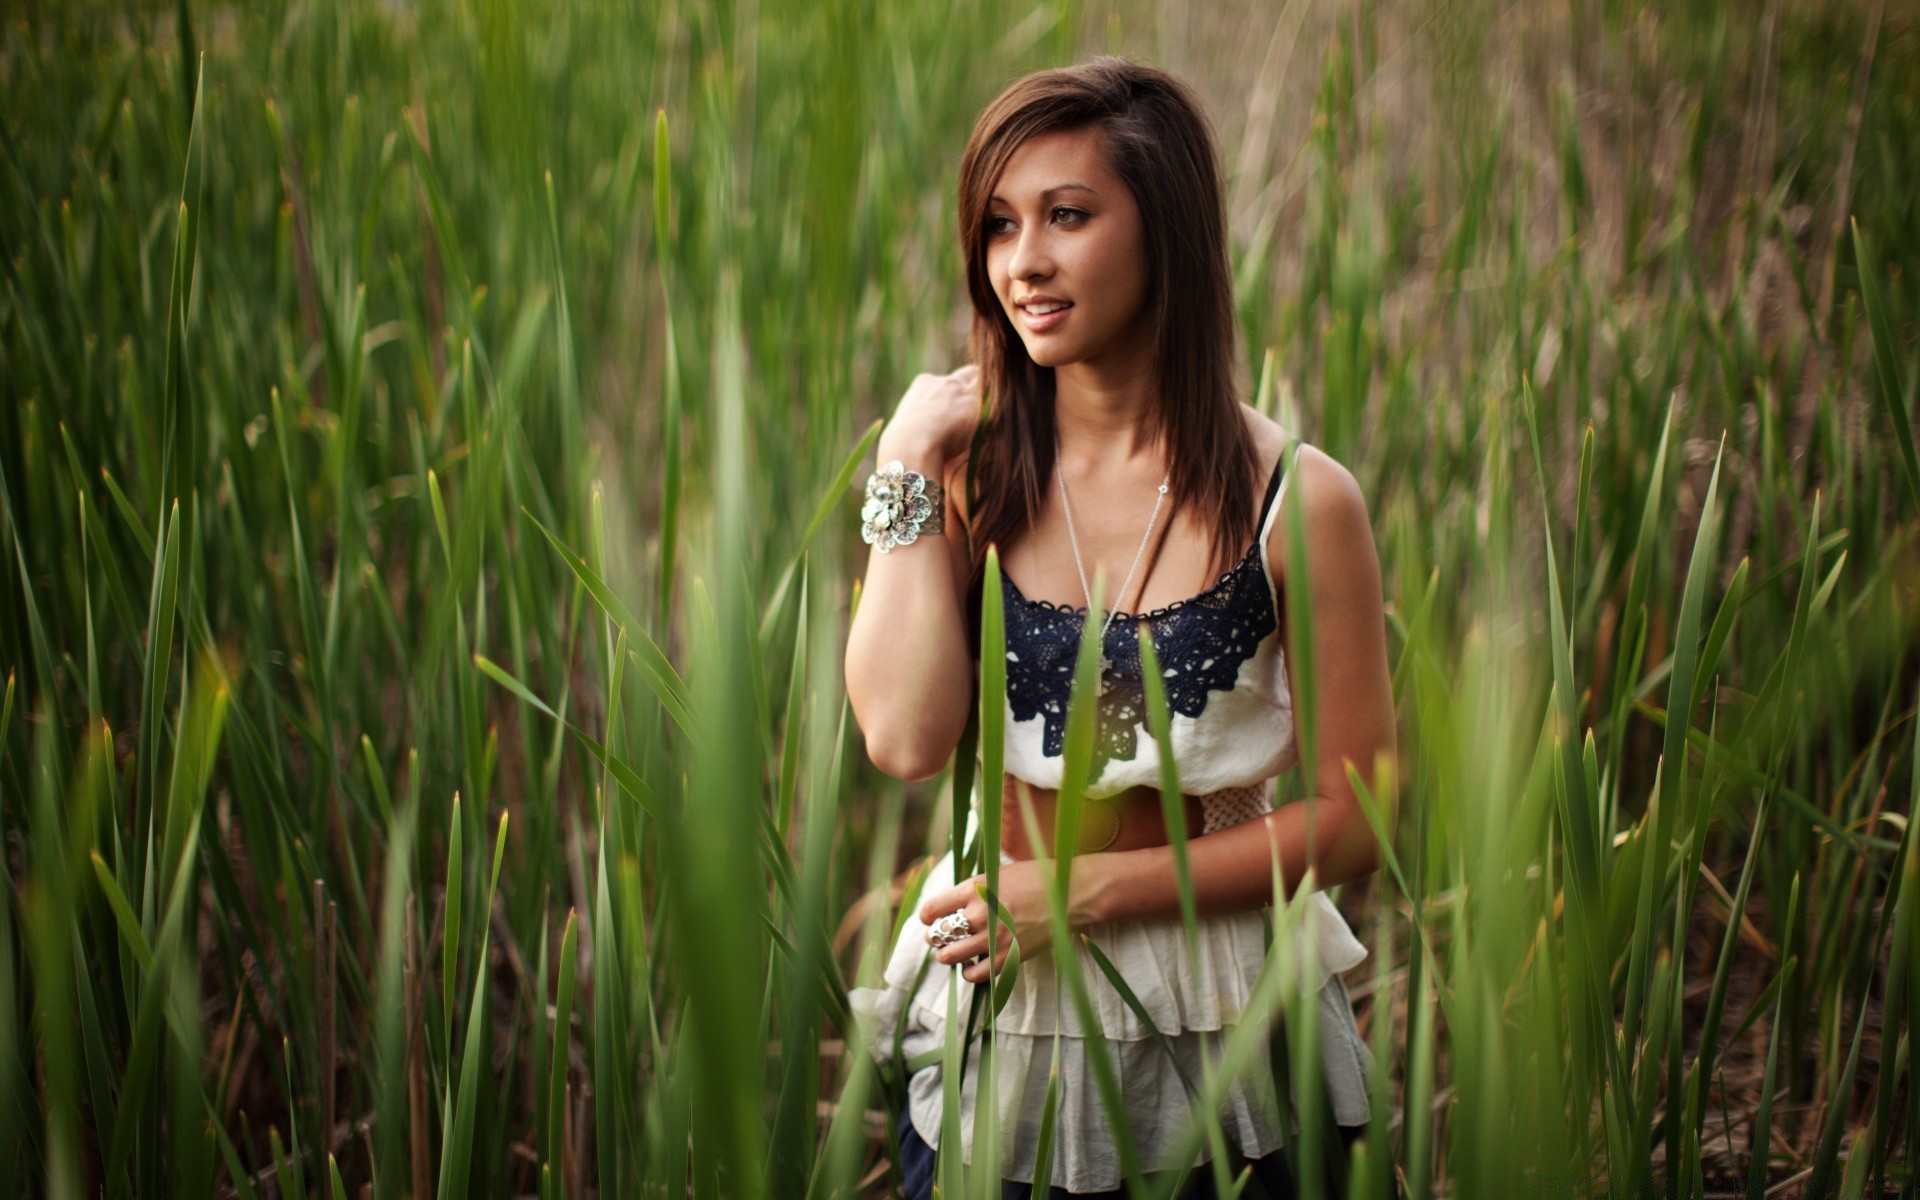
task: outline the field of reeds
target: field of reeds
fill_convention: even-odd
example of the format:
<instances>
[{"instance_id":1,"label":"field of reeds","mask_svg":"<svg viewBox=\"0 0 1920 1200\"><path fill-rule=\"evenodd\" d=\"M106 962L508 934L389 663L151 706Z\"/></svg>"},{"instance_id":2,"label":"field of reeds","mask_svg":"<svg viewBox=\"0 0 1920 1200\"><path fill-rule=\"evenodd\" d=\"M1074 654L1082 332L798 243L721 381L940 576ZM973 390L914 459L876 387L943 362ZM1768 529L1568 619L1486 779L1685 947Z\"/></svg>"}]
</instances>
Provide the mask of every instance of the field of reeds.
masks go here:
<instances>
[{"instance_id":1,"label":"field of reeds","mask_svg":"<svg viewBox=\"0 0 1920 1200\"><path fill-rule=\"evenodd\" d=\"M28 1196L883 1196L894 1156L882 1114L903 1083L857 1040L846 991L872 979L923 861L950 846L970 780L999 770L994 722L950 775L907 786L872 769L843 698L840 649L866 555L854 525L874 433L914 373L957 366L967 320L952 216L958 153L978 108L1017 73L1112 50L1173 69L1208 101L1226 172L1247 396L1352 468L1374 513L1402 735L1398 809L1383 870L1337 897L1373 955L1347 979L1375 1054L1374 1115L1352 1194L1374 1197L1397 1169L1409 1197L1856 1196L1913 1187L1919 1006L1920 468L1920 9L1883 0L1147 3L856 0L802 5L419 0L106 5L6 6L0 69L0 1173ZM1275 954L1259 998L1295 1034L1312 1012ZM945 1195L999 1196L990 1174L944 1157ZM1309 1108L1303 1159L1326 1131Z\"/></svg>"}]
</instances>

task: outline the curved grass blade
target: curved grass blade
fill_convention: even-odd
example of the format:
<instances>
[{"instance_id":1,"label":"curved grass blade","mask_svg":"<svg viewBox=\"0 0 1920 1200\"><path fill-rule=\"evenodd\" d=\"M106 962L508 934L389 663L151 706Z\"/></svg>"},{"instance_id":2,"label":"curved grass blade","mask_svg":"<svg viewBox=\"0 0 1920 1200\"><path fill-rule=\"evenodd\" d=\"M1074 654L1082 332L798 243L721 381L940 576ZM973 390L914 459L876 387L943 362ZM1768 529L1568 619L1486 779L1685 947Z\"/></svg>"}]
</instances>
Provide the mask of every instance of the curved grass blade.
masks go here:
<instances>
[{"instance_id":1,"label":"curved grass blade","mask_svg":"<svg viewBox=\"0 0 1920 1200\"><path fill-rule=\"evenodd\" d=\"M1740 878L1733 897L1702 1028L1700 1051L1695 1068L1702 1079L1712 1079L1719 1049L1718 1040L1734 956L1745 915L1747 900L1754 874L1760 861L1759 848L1764 840L1770 811L1769 794L1762 791L1754 819L1754 824ZM1698 1137L1704 1127L1705 1108L1696 1093L1695 1105L1688 1113L1688 1126Z\"/></svg>"},{"instance_id":2,"label":"curved grass blade","mask_svg":"<svg viewBox=\"0 0 1920 1200\"><path fill-rule=\"evenodd\" d=\"M846 457L816 506L794 547L792 556L783 569L780 580L772 592L767 611L769 617L777 611L813 539L838 507L843 503L858 468L871 451L884 427L884 421L876 419ZM763 624L761 634L764 642L769 630Z\"/></svg>"},{"instance_id":3,"label":"curved grass blade","mask_svg":"<svg viewBox=\"0 0 1920 1200\"><path fill-rule=\"evenodd\" d=\"M562 720L556 712L510 674L482 654L475 653L471 656L475 666L514 695L550 718Z\"/></svg>"},{"instance_id":4,"label":"curved grass blade","mask_svg":"<svg viewBox=\"0 0 1920 1200\"><path fill-rule=\"evenodd\" d=\"M1784 1001L1791 988L1784 982L1775 1001L1770 1023L1769 1043L1758 1110L1754 1119L1751 1146L1770 1148L1776 1078L1785 1016ZM1781 950L1780 979L1790 981L1799 964L1794 945L1800 922L1801 878L1795 871L1790 887L1784 938ZM1751 1155L1746 1189L1748 1200L1763 1200L1767 1193L1769 1153L1764 1150Z\"/></svg>"},{"instance_id":5,"label":"curved grass blade","mask_svg":"<svg viewBox=\"0 0 1920 1200\"><path fill-rule=\"evenodd\" d=\"M1679 720L1669 720L1664 731L1662 757L1667 769L1661 774L1666 793L1662 798L1662 820L1655 828L1653 864L1663 870L1667 846L1675 828L1689 822L1689 778L1686 744L1695 697L1694 689L1701 645L1701 622L1708 576L1715 568L1719 524L1718 485L1725 447L1724 434L1700 511L1700 517L1682 595L1668 703L1670 716L1677 711Z\"/></svg>"},{"instance_id":6,"label":"curved grass blade","mask_svg":"<svg viewBox=\"0 0 1920 1200\"><path fill-rule=\"evenodd\" d=\"M418 795L411 785L392 823L386 853L379 924L380 937L374 983L375 1114L375 1174L384 1181L404 1178L410 1165L407 1158L408 1137L413 1119L409 1105L409 1043L416 1037L424 1050L426 1035L408 1027L409 1011L407 961L412 932L408 923L414 900L412 868L418 813ZM409 770L409 780L418 781L417 771Z\"/></svg>"},{"instance_id":7,"label":"curved grass blade","mask_svg":"<svg viewBox=\"0 0 1920 1200\"><path fill-rule=\"evenodd\" d=\"M634 640L632 648L651 686L669 712L683 728L691 728L689 692L686 684L646 629L593 568L523 506L520 510L548 541L607 615Z\"/></svg>"},{"instance_id":8,"label":"curved grass blade","mask_svg":"<svg viewBox=\"0 0 1920 1200\"><path fill-rule=\"evenodd\" d=\"M964 1076L965 1034L959 1019L958 998L961 982L959 969L950 966L942 968L947 971L945 1040L941 1056L941 1079L942 1099L940 1141L937 1150L937 1175L940 1190L947 1196L961 1196L964 1192L965 1181L962 1137L961 1088Z\"/></svg>"},{"instance_id":9,"label":"curved grass blade","mask_svg":"<svg viewBox=\"0 0 1920 1200\"><path fill-rule=\"evenodd\" d=\"M1169 1040L1153 1021L1136 994L1106 954L1089 938L1083 932L1078 939L1130 1010L1147 1028L1151 1037L1168 1057L1190 1098L1198 1098L1198 1088L1178 1058Z\"/></svg>"},{"instance_id":10,"label":"curved grass blade","mask_svg":"<svg viewBox=\"0 0 1920 1200\"><path fill-rule=\"evenodd\" d=\"M1050 918L1055 966L1073 1004L1085 1037L1094 1049L1089 1056L1100 1101L1112 1127L1123 1177L1136 1194L1144 1187L1126 1108L1114 1065L1100 1048L1105 1041L1082 967L1077 940L1068 926L1071 866L1078 846L1080 817L1092 771L1102 680L1101 616L1105 584L1102 571L1097 570L1080 641L1067 715L1061 784L1056 794L1052 869L1050 879Z\"/></svg>"},{"instance_id":11,"label":"curved grass blade","mask_svg":"<svg viewBox=\"0 0 1920 1200\"><path fill-rule=\"evenodd\" d=\"M1102 685L1101 613L1104 605L1104 570L1096 567L1092 593L1080 637L1065 727L1061 784L1056 792L1052 846L1053 856L1052 888L1056 907L1064 914L1069 893L1071 865L1077 851L1079 826L1091 774L1098 718L1098 699Z\"/></svg>"},{"instance_id":12,"label":"curved grass blade","mask_svg":"<svg viewBox=\"0 0 1920 1200\"><path fill-rule=\"evenodd\" d=\"M97 849L89 852L96 879L119 928L123 940L134 956L142 979L151 974L153 966L152 951L131 907L101 854Z\"/></svg>"},{"instance_id":13,"label":"curved grass blade","mask_svg":"<svg viewBox=\"0 0 1920 1200\"><path fill-rule=\"evenodd\" d=\"M162 1049L161 1034L163 1020L197 1030L198 1012L167 1013L178 1002L175 972L188 966L181 959L189 953L187 927L193 915L198 841L206 794L224 724L229 693L210 664L199 672L205 686L195 686L192 679L183 680L181 734L176 745L167 805L162 871L169 873L166 904L159 933L154 940L154 968L141 985L132 1041L120 1094L132 1098L146 1093ZM124 1104L115 1117L105 1179L113 1191L125 1185L129 1158L143 1117L138 1104Z\"/></svg>"},{"instance_id":14,"label":"curved grass blade","mask_svg":"<svg viewBox=\"0 0 1920 1200\"><path fill-rule=\"evenodd\" d=\"M1150 1194L1170 1198L1178 1193L1191 1170L1183 1164L1191 1164L1208 1138L1208 1126L1217 1122L1217 1114L1226 1102L1227 1089L1250 1068L1288 994L1297 987L1298 969L1292 955L1268 952L1238 1020L1226 1038L1202 1085L1201 1094L1166 1156L1167 1164L1182 1164L1159 1190ZM1277 914L1273 936L1274 945L1292 945L1307 906L1299 903ZM1284 1107L1287 1099L1283 1087L1280 1099ZM1276 1083L1283 1083L1285 1076L1277 1076Z\"/></svg>"},{"instance_id":15,"label":"curved grass blade","mask_svg":"<svg viewBox=\"0 0 1920 1200\"><path fill-rule=\"evenodd\" d=\"M1193 890L1188 851L1187 820L1177 766L1173 753L1170 725L1171 713L1166 697L1163 674L1147 622L1142 622L1137 631L1149 729L1158 753L1162 814L1174 865L1179 894L1180 911L1189 953L1189 968L1197 970L1199 936L1197 908Z\"/></svg>"},{"instance_id":16,"label":"curved grass blade","mask_svg":"<svg viewBox=\"0 0 1920 1200\"><path fill-rule=\"evenodd\" d=\"M485 902L479 913L480 938L474 959L476 970L469 1007L466 1031L457 1080L449 1079L445 1102L439 1193L440 1200L467 1196L469 1172L480 1153L475 1147L475 1130L483 1072L483 1055L489 1034L487 958L491 932L491 914L505 848L509 814L503 813L499 822Z\"/></svg>"},{"instance_id":17,"label":"curved grass blade","mask_svg":"<svg viewBox=\"0 0 1920 1200\"><path fill-rule=\"evenodd\" d=\"M1006 633L1000 559L997 545L987 547L981 602L982 611L978 729L980 760L980 829L982 866L988 897L997 897L1003 832L1005 781L1005 723L1007 707ZM989 944L996 943L1004 915L995 900L989 899ZM997 1001L993 1010L997 1014L1002 1004ZM1004 922L1011 933L1011 922Z\"/></svg>"},{"instance_id":18,"label":"curved grass blade","mask_svg":"<svg viewBox=\"0 0 1920 1200\"><path fill-rule=\"evenodd\" d=\"M1006 630L999 546L987 546L981 597L981 620L976 724L979 765L976 808L980 867L985 879L979 889L988 910L987 929L989 948L998 944L1003 928L1011 937L1014 927L998 900L1002 851L1005 785L1005 727L1007 707ZM997 1193L1004 1153L994 1032L996 1019L1009 1000L1020 973L1020 948L1016 939L996 969L991 952L986 1033L976 1095L988 1098L983 1115L976 1101L974 1148L978 1187L983 1197Z\"/></svg>"},{"instance_id":19,"label":"curved grass blade","mask_svg":"<svg viewBox=\"0 0 1920 1200\"><path fill-rule=\"evenodd\" d=\"M663 307L663 394L660 442L664 458L661 481L660 553L656 616L664 630L672 609L672 596L676 575L683 465L682 431L683 411L681 368L677 347L672 284L672 244L670 240L671 192L671 159L667 117L663 107L656 110L653 153L654 249L665 303Z\"/></svg>"},{"instance_id":20,"label":"curved grass blade","mask_svg":"<svg viewBox=\"0 0 1920 1200\"><path fill-rule=\"evenodd\" d=\"M1920 508L1920 454L1916 450L1915 436L1907 410L1911 399L1901 381L1895 339L1881 287L1881 271L1878 259L1859 227L1857 219L1849 216L1858 268L1861 293L1871 329L1874 358L1881 385L1881 392L1895 435L1894 440L1914 502Z\"/></svg>"},{"instance_id":21,"label":"curved grass blade","mask_svg":"<svg viewBox=\"0 0 1920 1200\"><path fill-rule=\"evenodd\" d=\"M606 769L628 794L653 816L659 817L663 812L653 791L623 758L608 751L604 745L578 726L558 714L503 668L480 654L472 655L477 668L521 699L562 724L589 753Z\"/></svg>"},{"instance_id":22,"label":"curved grass blade","mask_svg":"<svg viewBox=\"0 0 1920 1200\"><path fill-rule=\"evenodd\" d=\"M443 957L442 962L442 1051L449 1063L453 1061L455 1003L454 999L460 951L463 942L464 850L465 839L461 817L461 798L456 791L452 799L448 838L448 855L444 885Z\"/></svg>"},{"instance_id":23,"label":"curved grass blade","mask_svg":"<svg viewBox=\"0 0 1920 1200\"><path fill-rule=\"evenodd\" d=\"M561 1181L554 1189L554 1195L565 1196L564 1175L559 1175L565 1164L566 1102L571 1042L571 1023L575 989L578 934L578 914L569 908L557 965L559 974L551 1042L551 1076L548 1082L548 1108L550 1125L545 1153L546 1163Z\"/></svg>"},{"instance_id":24,"label":"curved grass blade","mask_svg":"<svg viewBox=\"0 0 1920 1200\"><path fill-rule=\"evenodd\" d=\"M1629 685L1647 622L1646 599L1651 583L1670 438L1677 396L1669 401L1641 509L1641 518L1630 558L1631 568L1626 599L1621 611L1621 634L1611 677L1618 682L1612 704L1607 758L1608 774L1617 777L1625 746L1626 710L1633 693Z\"/></svg>"},{"instance_id":25,"label":"curved grass blade","mask_svg":"<svg viewBox=\"0 0 1920 1200\"><path fill-rule=\"evenodd\" d=\"M10 667L7 676L4 698L0 703L0 767L4 767L12 725L12 717L16 688L16 671Z\"/></svg>"},{"instance_id":26,"label":"curved grass blade","mask_svg":"<svg viewBox=\"0 0 1920 1200\"><path fill-rule=\"evenodd\" d=\"M1057 1031L1053 1041L1053 1051L1037 1140L1032 1176L1037 1190L1042 1185L1041 1181L1051 1181L1053 1177L1053 1163L1059 1099L1061 1035Z\"/></svg>"}]
</instances>

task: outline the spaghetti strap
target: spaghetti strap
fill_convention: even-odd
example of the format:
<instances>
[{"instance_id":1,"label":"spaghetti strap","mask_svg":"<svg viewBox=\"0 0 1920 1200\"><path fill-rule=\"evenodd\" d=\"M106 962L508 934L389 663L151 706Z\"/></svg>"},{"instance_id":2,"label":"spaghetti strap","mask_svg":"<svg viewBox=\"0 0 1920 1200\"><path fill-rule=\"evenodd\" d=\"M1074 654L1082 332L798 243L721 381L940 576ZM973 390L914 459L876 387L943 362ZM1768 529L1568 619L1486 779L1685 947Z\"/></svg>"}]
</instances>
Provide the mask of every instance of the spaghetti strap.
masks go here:
<instances>
[{"instance_id":1,"label":"spaghetti strap","mask_svg":"<svg viewBox=\"0 0 1920 1200\"><path fill-rule=\"evenodd\" d=\"M1260 526L1260 540L1264 543L1271 529L1274 516L1278 509L1277 501L1284 484L1287 459L1293 448L1293 443L1289 442L1281 452L1267 486L1264 498Z\"/></svg>"},{"instance_id":2,"label":"spaghetti strap","mask_svg":"<svg viewBox=\"0 0 1920 1200\"><path fill-rule=\"evenodd\" d=\"M1294 451L1297 439L1289 439L1282 450L1268 486L1258 539L1258 549L1271 600L1278 607L1279 594L1269 557L1268 544L1273 524L1280 510L1279 497L1285 486L1287 460Z\"/></svg>"}]
</instances>

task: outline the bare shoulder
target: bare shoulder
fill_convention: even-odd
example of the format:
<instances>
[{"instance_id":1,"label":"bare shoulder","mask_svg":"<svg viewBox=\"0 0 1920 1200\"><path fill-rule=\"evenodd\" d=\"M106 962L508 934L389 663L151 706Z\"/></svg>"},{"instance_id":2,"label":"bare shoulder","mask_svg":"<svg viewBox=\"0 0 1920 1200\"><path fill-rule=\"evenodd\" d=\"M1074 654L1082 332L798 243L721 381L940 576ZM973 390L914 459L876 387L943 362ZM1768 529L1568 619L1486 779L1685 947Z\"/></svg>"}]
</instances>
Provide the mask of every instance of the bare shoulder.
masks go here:
<instances>
[{"instance_id":1,"label":"bare shoulder","mask_svg":"<svg viewBox=\"0 0 1920 1200\"><path fill-rule=\"evenodd\" d=\"M1298 458L1292 463L1286 488L1290 493L1297 490L1306 503L1309 517L1329 507L1344 509L1357 504L1361 515L1365 514L1364 497L1350 472L1339 462L1289 429L1268 417L1249 404L1241 402L1240 412L1255 443L1257 459L1270 469L1283 453L1291 453L1298 442ZM1276 522L1276 534L1283 523Z\"/></svg>"},{"instance_id":2,"label":"bare shoulder","mask_svg":"<svg viewBox=\"0 0 1920 1200\"><path fill-rule=\"evenodd\" d=\"M1316 564L1325 563L1337 571L1350 566L1377 571L1371 519L1365 495L1350 469L1315 446L1302 440L1288 472L1283 502L1299 503L1309 559ZM1268 537L1267 552L1278 574L1284 575L1288 556L1289 517L1283 512L1281 519L1274 521ZM1295 438L1286 438L1289 448Z\"/></svg>"},{"instance_id":3,"label":"bare shoulder","mask_svg":"<svg viewBox=\"0 0 1920 1200\"><path fill-rule=\"evenodd\" d=\"M1311 521L1343 523L1357 520L1364 525L1369 523L1365 497L1357 481L1347 467L1315 446L1302 442L1292 471L1299 477L1289 486L1297 488L1306 513Z\"/></svg>"},{"instance_id":4,"label":"bare shoulder","mask_svg":"<svg viewBox=\"0 0 1920 1200\"><path fill-rule=\"evenodd\" d=\"M1295 435L1276 422L1264 415L1251 405L1243 401L1238 408L1254 441L1257 461L1269 467L1278 459L1283 450L1295 440ZM1267 480L1263 473L1259 481L1263 485Z\"/></svg>"}]
</instances>

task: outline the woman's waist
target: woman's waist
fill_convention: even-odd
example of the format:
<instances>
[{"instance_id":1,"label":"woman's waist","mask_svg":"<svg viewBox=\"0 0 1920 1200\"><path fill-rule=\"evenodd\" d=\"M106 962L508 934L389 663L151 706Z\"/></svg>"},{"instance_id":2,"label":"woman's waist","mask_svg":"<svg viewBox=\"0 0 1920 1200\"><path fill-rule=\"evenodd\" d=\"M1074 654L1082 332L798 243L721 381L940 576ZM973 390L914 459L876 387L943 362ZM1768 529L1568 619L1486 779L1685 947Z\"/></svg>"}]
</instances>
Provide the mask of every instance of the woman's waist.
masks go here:
<instances>
[{"instance_id":1,"label":"woman's waist","mask_svg":"<svg viewBox=\"0 0 1920 1200\"><path fill-rule=\"evenodd\" d=\"M1146 786L1131 786L1109 796L1085 798L1081 804L1075 845L1078 853L1142 849L1169 844L1167 817L1160 790ZM1006 855L1018 861L1036 857L1034 834L1038 834L1038 856L1052 856L1058 813L1058 794L1055 789L1033 784L1010 773L1006 775L1002 798L1001 845ZM1197 837L1205 826L1206 804L1201 795L1185 794L1179 798L1178 811L1187 837Z\"/></svg>"}]
</instances>

